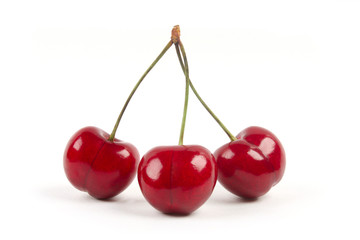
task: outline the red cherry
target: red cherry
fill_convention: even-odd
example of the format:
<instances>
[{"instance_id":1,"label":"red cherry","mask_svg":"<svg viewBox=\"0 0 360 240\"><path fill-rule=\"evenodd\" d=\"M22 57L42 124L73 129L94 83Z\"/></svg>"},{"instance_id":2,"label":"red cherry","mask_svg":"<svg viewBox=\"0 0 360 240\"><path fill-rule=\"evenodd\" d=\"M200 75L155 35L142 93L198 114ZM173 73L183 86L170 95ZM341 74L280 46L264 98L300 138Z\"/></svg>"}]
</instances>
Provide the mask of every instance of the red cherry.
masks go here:
<instances>
[{"instance_id":1,"label":"red cherry","mask_svg":"<svg viewBox=\"0 0 360 240\"><path fill-rule=\"evenodd\" d=\"M214 157L209 150L201 146L195 145L178 145L176 146L162 146L154 148L147 152L143 157L139 165L138 172L138 179L141 190L147 201L155 208L164 213L179 214L189 214L199 208L210 196L216 183L217 177L217 169Z\"/></svg>"},{"instance_id":2,"label":"red cherry","mask_svg":"<svg viewBox=\"0 0 360 240\"><path fill-rule=\"evenodd\" d=\"M85 127L74 134L69 141L66 147L64 155L64 168L67 177L74 187L82 191L86 191L92 196L99 199L105 199L113 197L121 192L131 183L135 176L137 165L139 161L139 154L137 150L132 144L124 142L115 138L112 142L108 140L109 136L105 131L95 127Z\"/></svg>"},{"instance_id":3,"label":"red cherry","mask_svg":"<svg viewBox=\"0 0 360 240\"><path fill-rule=\"evenodd\" d=\"M284 173L285 167L285 152L278 138L272 132L260 127L248 127L236 136L237 140L233 141L222 146L214 154L217 162L219 173L219 181L229 191L236 195L247 198L256 198L261 196L268 192L272 186L276 185L281 179Z\"/></svg>"}]
</instances>

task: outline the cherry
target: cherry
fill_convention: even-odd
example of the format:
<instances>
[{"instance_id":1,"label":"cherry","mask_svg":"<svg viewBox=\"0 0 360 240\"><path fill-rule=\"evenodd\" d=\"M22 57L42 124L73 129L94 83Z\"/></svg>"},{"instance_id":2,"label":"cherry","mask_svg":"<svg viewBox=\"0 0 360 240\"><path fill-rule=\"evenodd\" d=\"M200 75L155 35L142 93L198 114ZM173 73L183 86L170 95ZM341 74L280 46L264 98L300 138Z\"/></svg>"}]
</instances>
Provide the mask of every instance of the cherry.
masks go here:
<instances>
[{"instance_id":1,"label":"cherry","mask_svg":"<svg viewBox=\"0 0 360 240\"><path fill-rule=\"evenodd\" d=\"M100 129L95 127L85 127L74 134L69 141L66 147L64 155L64 170L69 181L78 189L82 191L86 191L92 196L99 199L105 199L113 197L121 192L131 183L135 176L139 160L139 154L137 150L132 144L116 139L115 134L118 128L121 119L133 95L143 80L150 71L172 45L172 41L170 41L138 81L126 101L121 111L113 129L111 135Z\"/></svg>"},{"instance_id":2,"label":"cherry","mask_svg":"<svg viewBox=\"0 0 360 240\"><path fill-rule=\"evenodd\" d=\"M260 127L248 127L236 136L238 140L233 141L224 145L215 151L214 155L218 164L219 178L219 182L228 190L234 194L246 198L256 198L265 194L275 185L280 181L284 173L285 167L285 152L278 138L272 132Z\"/></svg>"},{"instance_id":3,"label":"cherry","mask_svg":"<svg viewBox=\"0 0 360 240\"><path fill-rule=\"evenodd\" d=\"M132 144L116 139L109 141L109 134L99 128L93 127L85 127L74 134L69 141L66 147L64 157L64 166L66 175L70 182L78 189L82 191L86 191L95 198L102 199L112 198L121 192L131 183L135 176L136 170L139 160L139 154L137 150Z\"/></svg>"},{"instance_id":4,"label":"cherry","mask_svg":"<svg viewBox=\"0 0 360 240\"><path fill-rule=\"evenodd\" d=\"M176 47L180 47L185 62L184 71L186 79L185 101L181 128L178 146L162 146L156 147L147 152L143 157L138 168L138 181L142 192L146 200L155 208L163 213L178 214L190 214L201 206L210 196L216 183L217 177L217 169L214 157L209 150L201 146L195 145L183 145L183 141L187 110L190 80L189 77L188 65L185 50L180 40L180 33L179 26L174 26L172 33L172 40Z\"/></svg>"},{"instance_id":5,"label":"cherry","mask_svg":"<svg viewBox=\"0 0 360 240\"><path fill-rule=\"evenodd\" d=\"M147 201L155 208L164 213L179 214L189 214L199 208L210 196L216 183L217 177L217 170L215 160L211 152L202 146L194 145L183 145L179 146L162 146L154 148L149 151L143 156L138 169L138 179L141 190Z\"/></svg>"}]
</instances>

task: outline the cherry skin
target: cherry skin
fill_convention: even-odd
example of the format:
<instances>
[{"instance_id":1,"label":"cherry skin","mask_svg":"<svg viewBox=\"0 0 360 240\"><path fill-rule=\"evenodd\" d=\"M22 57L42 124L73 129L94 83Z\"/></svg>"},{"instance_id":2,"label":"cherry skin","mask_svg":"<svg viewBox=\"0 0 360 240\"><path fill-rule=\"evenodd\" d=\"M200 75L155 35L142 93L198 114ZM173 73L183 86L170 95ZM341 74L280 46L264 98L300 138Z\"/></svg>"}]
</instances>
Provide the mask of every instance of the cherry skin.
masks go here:
<instances>
[{"instance_id":1,"label":"cherry skin","mask_svg":"<svg viewBox=\"0 0 360 240\"><path fill-rule=\"evenodd\" d=\"M234 194L246 198L257 198L265 194L275 185L280 181L284 173L286 163L284 150L281 143L275 135L269 131L263 128L254 126L245 129L236 136L237 140L228 143L217 149L214 155L217 162L219 174L219 182L228 190Z\"/></svg>"},{"instance_id":2,"label":"cherry skin","mask_svg":"<svg viewBox=\"0 0 360 240\"><path fill-rule=\"evenodd\" d=\"M217 168L214 157L209 150L201 146L195 145L178 145L176 146L162 146L153 148L145 154L140 162L138 170L138 181L142 192L147 201L155 208L163 213L187 215L199 208L211 195L216 183L217 177Z\"/></svg>"},{"instance_id":3,"label":"cherry skin","mask_svg":"<svg viewBox=\"0 0 360 240\"><path fill-rule=\"evenodd\" d=\"M85 127L74 134L69 141L66 147L64 155L64 167L67 178L71 182L73 186L82 191L85 191L95 198L100 199L105 199L113 197L117 195L125 189L133 180L135 176L137 167L139 160L139 154L137 150L132 144L116 139L115 137L114 141L108 141L109 135L104 131L95 127Z\"/></svg>"}]
</instances>

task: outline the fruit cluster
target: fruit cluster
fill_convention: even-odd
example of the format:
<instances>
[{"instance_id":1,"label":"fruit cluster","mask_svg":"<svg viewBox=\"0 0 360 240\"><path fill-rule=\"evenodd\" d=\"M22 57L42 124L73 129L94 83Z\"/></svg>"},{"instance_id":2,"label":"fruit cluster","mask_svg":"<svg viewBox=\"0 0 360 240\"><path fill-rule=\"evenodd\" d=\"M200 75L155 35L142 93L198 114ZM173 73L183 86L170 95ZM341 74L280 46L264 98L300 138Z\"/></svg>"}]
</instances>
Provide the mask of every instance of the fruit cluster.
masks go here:
<instances>
[{"instance_id":1,"label":"fruit cluster","mask_svg":"<svg viewBox=\"0 0 360 240\"><path fill-rule=\"evenodd\" d=\"M172 31L171 40L139 80L130 94L122 110L110 135L101 129L94 127L85 127L74 134L67 144L64 155L64 167L67 178L77 189L88 192L93 198L104 199L114 197L128 187L137 173L139 186L146 200L155 208L164 213L177 214L189 214L199 208L211 195L217 180L228 190L238 196L246 198L258 198L266 193L282 179L285 167L285 152L280 142L274 134L262 127L248 127L235 137L230 132L204 102L190 81L188 63L184 47L180 39L180 31L179 26L175 26ZM115 138L115 134L121 119L127 106L139 85L154 66L172 45L175 45L177 55L186 79L185 101L180 136L178 145L172 146L161 146L153 148L144 155L139 163L140 156L136 148L131 144ZM231 141L217 149L214 154L204 147L197 145L183 145L183 140L188 102L189 88L191 88L201 103L222 128L229 137Z\"/></svg>"}]
</instances>

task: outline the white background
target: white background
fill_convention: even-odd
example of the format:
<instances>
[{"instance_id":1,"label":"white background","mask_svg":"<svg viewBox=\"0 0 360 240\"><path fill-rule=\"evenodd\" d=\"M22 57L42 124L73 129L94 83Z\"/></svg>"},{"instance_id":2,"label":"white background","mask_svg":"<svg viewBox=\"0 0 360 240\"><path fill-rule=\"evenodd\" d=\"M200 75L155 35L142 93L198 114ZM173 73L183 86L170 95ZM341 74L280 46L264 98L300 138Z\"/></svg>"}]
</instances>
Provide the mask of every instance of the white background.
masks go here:
<instances>
[{"instance_id":1,"label":"white background","mask_svg":"<svg viewBox=\"0 0 360 240\"><path fill-rule=\"evenodd\" d=\"M0 117L1 149L0 199L1 239L157 239L206 239L210 237L240 239L321 239L332 237L344 239L359 239L359 169L360 117L359 113L360 47L360 2L355 0L249 1L99 1L14 1L0 2ZM110 201L98 201L73 188L65 177L62 164L63 151L70 136L83 126L94 125L110 133L123 104L135 83L169 40L171 28L176 24L180 25L190 65L190 76L199 93L234 135L250 125L262 126L274 132L282 142L287 154L287 167L283 180L266 195L257 201L246 202L230 194L219 183L210 199L197 211L186 217L173 217L159 213L148 204L142 196L136 181L122 194ZM142 155L153 146L177 144L180 127L184 92L184 79L173 47L147 77L136 93L120 125L117 137L135 144ZM213 151L230 140L191 94L184 144L200 144Z\"/></svg>"}]
</instances>

